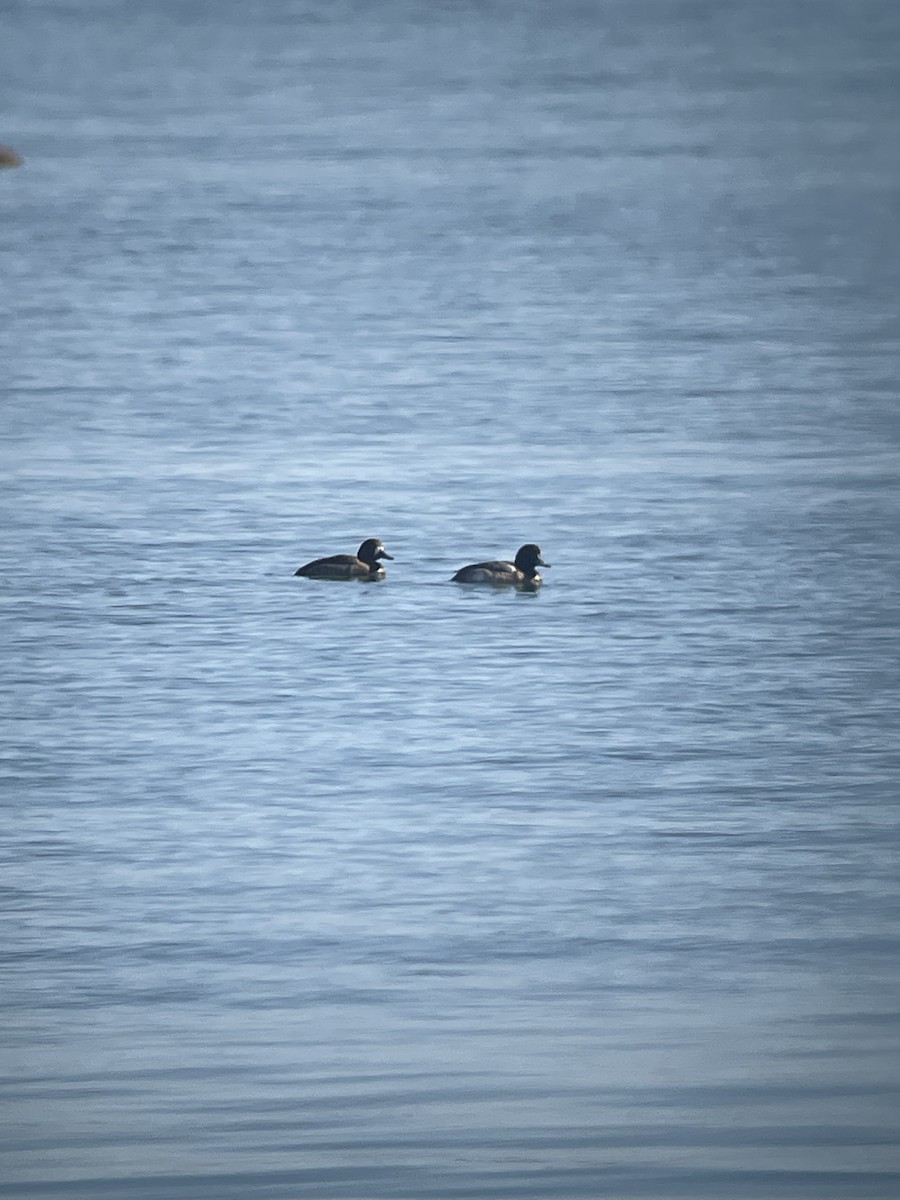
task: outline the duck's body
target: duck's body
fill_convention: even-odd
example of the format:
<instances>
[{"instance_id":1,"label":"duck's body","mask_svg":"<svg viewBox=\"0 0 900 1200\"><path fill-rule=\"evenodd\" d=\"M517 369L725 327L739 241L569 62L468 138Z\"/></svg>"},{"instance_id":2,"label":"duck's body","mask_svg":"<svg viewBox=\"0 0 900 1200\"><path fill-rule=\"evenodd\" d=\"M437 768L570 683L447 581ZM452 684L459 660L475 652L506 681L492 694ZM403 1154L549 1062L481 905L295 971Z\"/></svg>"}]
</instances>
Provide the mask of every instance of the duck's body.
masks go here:
<instances>
[{"instance_id":1,"label":"duck's body","mask_svg":"<svg viewBox=\"0 0 900 1200\"><path fill-rule=\"evenodd\" d=\"M314 560L297 569L294 575L310 578L335 580L358 579L369 581L382 580L385 576L385 570L378 560L385 559L392 560L393 556L388 553L380 539L368 538L361 544L356 555L346 554L338 554Z\"/></svg>"},{"instance_id":2,"label":"duck's body","mask_svg":"<svg viewBox=\"0 0 900 1200\"><path fill-rule=\"evenodd\" d=\"M452 578L453 582L468 583L486 583L495 585L538 586L542 581L541 576L536 569L538 565L546 567L550 565L542 560L539 546L529 543L519 548L514 561L497 560L471 564L458 570Z\"/></svg>"}]
</instances>

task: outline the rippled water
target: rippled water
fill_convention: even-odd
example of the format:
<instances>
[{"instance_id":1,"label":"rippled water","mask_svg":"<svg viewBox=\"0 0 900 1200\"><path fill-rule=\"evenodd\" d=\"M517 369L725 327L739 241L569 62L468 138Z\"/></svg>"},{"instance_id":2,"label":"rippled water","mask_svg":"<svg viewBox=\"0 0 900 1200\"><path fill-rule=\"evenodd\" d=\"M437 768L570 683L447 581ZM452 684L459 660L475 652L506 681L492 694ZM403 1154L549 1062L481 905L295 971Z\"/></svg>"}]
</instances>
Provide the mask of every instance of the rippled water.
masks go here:
<instances>
[{"instance_id":1,"label":"rippled water","mask_svg":"<svg viewBox=\"0 0 900 1200\"><path fill-rule=\"evenodd\" d=\"M26 161L0 176L4 436L0 605L6 681L0 759L3 785L0 1196L316 1200L892 1198L900 1191L897 1139L898 413L899 8L889 3L417 4L31 2L2 6L0 134ZM453 570L535 539L552 565L537 595L453 586ZM371 536L396 555L384 584L332 584L293 578L297 564Z\"/></svg>"}]
</instances>

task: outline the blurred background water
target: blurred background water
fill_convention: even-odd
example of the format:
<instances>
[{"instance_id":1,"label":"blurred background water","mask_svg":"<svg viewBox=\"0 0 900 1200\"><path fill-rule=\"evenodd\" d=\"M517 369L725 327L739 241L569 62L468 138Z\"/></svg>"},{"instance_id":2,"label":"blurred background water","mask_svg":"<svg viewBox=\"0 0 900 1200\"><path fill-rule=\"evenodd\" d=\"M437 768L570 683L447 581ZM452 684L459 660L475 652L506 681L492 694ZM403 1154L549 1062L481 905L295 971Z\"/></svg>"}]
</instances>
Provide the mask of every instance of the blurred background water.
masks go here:
<instances>
[{"instance_id":1,"label":"blurred background water","mask_svg":"<svg viewBox=\"0 0 900 1200\"><path fill-rule=\"evenodd\" d=\"M898 1195L898 488L900 7L888 0L447 1L8 0L0 5L0 135L26 162L0 176L3 443L0 614L4 652L0 1196L315 1200L886 1198ZM553 565L539 595L460 588L447 582L457 567L533 540ZM396 556L382 585L326 584L292 578L296 565L372 535Z\"/></svg>"}]
</instances>

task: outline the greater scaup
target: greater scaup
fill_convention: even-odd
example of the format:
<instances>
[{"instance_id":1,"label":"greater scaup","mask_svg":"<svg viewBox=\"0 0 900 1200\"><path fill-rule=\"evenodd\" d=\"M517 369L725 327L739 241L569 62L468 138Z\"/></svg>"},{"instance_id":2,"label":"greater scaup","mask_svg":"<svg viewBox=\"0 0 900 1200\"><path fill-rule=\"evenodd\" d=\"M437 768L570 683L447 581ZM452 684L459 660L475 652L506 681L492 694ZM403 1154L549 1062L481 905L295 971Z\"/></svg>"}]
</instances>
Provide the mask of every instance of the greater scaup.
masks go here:
<instances>
[{"instance_id":1,"label":"greater scaup","mask_svg":"<svg viewBox=\"0 0 900 1200\"><path fill-rule=\"evenodd\" d=\"M513 562L502 560L484 562L469 565L458 570L452 578L453 582L525 585L535 586L542 582L541 577L535 568L539 565L546 567L551 566L542 560L540 546L530 543L520 547Z\"/></svg>"},{"instance_id":2,"label":"greater scaup","mask_svg":"<svg viewBox=\"0 0 900 1200\"><path fill-rule=\"evenodd\" d=\"M313 560L297 569L294 575L312 578L340 580L346 579L380 580L385 577L385 570L378 560L383 559L393 560L393 556L388 553L380 539L369 538L362 542L356 555L338 554Z\"/></svg>"}]
</instances>

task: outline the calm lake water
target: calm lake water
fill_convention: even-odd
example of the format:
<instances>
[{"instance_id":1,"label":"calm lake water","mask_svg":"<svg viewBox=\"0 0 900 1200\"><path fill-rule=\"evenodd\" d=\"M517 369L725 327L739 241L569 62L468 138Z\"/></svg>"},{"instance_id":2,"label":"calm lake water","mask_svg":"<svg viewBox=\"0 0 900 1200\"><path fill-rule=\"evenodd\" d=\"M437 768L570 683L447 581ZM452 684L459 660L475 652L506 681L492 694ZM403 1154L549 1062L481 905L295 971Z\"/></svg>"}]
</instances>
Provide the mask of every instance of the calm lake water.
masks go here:
<instances>
[{"instance_id":1,"label":"calm lake water","mask_svg":"<svg viewBox=\"0 0 900 1200\"><path fill-rule=\"evenodd\" d=\"M900 1193L898 1007L898 565L900 433L900 7L890 0L610 0L594 3L263 0L10 0L0 6L0 135L26 162L0 175L2 405L0 630L4 658L0 1181L2 1200L742 1200L892 1200ZM552 565L538 594L459 587L448 578L462 563L511 554L536 540ZM296 580L295 566L373 535L395 555L383 584Z\"/></svg>"}]
</instances>

